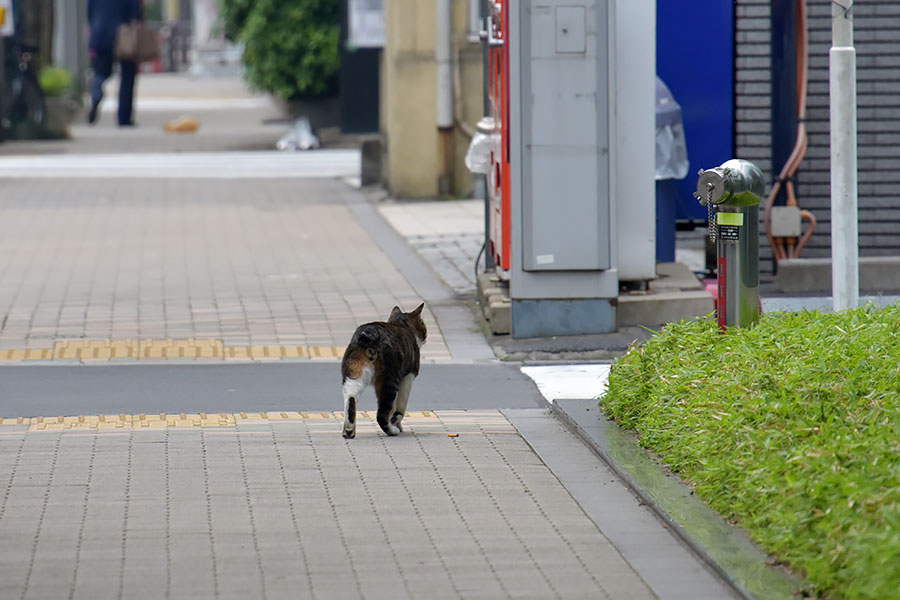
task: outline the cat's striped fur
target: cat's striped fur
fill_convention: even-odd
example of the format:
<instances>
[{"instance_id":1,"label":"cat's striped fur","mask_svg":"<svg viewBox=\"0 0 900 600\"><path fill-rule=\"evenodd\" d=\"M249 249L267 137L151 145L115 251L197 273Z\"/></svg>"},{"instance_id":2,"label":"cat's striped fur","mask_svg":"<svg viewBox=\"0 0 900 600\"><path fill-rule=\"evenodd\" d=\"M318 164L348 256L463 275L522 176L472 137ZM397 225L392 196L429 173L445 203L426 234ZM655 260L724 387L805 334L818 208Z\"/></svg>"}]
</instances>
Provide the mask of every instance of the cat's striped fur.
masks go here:
<instances>
[{"instance_id":1,"label":"cat's striped fur","mask_svg":"<svg viewBox=\"0 0 900 600\"><path fill-rule=\"evenodd\" d=\"M395 306L386 322L373 322L362 325L357 328L344 354L342 364L342 389L344 401L344 411L343 438L352 439L356 434L356 412L360 396L369 385L373 385L377 399L377 423L388 436L398 435L402 430L402 420L405 414L412 383L419 372L420 360L420 348L427 336L427 330L421 315L425 304L421 304L410 313L403 313L400 308Z\"/></svg>"}]
</instances>

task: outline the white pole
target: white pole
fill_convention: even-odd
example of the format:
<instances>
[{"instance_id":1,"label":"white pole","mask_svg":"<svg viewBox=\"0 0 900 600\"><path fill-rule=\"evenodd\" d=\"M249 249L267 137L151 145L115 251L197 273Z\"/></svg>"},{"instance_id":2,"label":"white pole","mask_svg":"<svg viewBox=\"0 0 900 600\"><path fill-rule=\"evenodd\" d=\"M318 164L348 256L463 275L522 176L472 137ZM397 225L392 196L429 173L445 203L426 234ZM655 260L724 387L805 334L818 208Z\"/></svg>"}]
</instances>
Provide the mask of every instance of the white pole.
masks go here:
<instances>
[{"instance_id":1,"label":"white pole","mask_svg":"<svg viewBox=\"0 0 900 600\"><path fill-rule=\"evenodd\" d=\"M451 0L436 0L435 4L436 16L436 25L435 40L437 71L437 128L452 128L454 124L451 53L452 8Z\"/></svg>"},{"instance_id":2,"label":"white pole","mask_svg":"<svg viewBox=\"0 0 900 600\"><path fill-rule=\"evenodd\" d=\"M858 258L857 167L856 54L853 39L852 0L832 0L832 29L833 41L830 53L830 100L831 156L832 277L833 307L835 311L854 308L858 305L859 291Z\"/></svg>"}]
</instances>

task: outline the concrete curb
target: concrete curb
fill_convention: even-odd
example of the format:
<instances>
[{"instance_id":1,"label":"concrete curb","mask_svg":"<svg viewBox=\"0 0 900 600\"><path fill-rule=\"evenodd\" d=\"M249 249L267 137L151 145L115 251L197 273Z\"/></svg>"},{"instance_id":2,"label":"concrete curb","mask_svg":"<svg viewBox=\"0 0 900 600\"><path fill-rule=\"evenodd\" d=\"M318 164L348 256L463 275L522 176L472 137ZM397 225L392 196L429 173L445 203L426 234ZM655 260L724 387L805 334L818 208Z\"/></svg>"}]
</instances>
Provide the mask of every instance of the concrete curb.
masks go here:
<instances>
[{"instance_id":1,"label":"concrete curb","mask_svg":"<svg viewBox=\"0 0 900 600\"><path fill-rule=\"evenodd\" d=\"M693 495L689 487L676 476L665 474L650 458L647 452L611 423L609 427L615 429L618 444L626 444L625 450L638 457L638 463L617 460L610 453L610 440L602 438L609 432L591 431L583 418L573 415L577 408L595 409L594 420L601 413L594 400L558 400L548 404L552 412L581 439L674 534L693 554L741 597L746 599L791 598L805 586L803 581L784 570L767 566L768 556L752 542L744 532L727 524L721 517ZM665 497L665 508L659 501Z\"/></svg>"},{"instance_id":2,"label":"concrete curb","mask_svg":"<svg viewBox=\"0 0 900 600\"><path fill-rule=\"evenodd\" d=\"M428 305L440 327L446 344L454 360L467 363L490 362L496 361L496 357L481 332L477 330L475 316L470 309L458 300L452 290L443 283L431 267L390 224L378 211L363 192L344 186L339 192L349 210L410 285Z\"/></svg>"}]
</instances>

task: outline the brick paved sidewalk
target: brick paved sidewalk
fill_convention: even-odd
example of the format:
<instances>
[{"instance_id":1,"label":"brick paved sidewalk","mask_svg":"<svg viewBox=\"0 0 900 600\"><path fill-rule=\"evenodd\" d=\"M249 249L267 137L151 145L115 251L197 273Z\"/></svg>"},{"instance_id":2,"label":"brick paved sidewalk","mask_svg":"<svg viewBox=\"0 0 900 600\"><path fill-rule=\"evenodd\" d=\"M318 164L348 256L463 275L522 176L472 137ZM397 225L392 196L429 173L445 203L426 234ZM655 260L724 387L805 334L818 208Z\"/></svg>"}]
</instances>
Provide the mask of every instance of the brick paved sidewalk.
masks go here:
<instances>
[{"instance_id":1,"label":"brick paved sidewalk","mask_svg":"<svg viewBox=\"0 0 900 600\"><path fill-rule=\"evenodd\" d=\"M136 418L121 428L99 429L91 418L68 430L30 430L28 424L0 426L0 461L4 491L0 504L0 596L34 598L320 598L603 598L632 600L655 597L503 415L487 410L470 412L452 411L410 415L407 434L388 439L363 417L356 441L342 440L338 418L238 418L220 425L144 428Z\"/></svg>"},{"instance_id":2,"label":"brick paved sidewalk","mask_svg":"<svg viewBox=\"0 0 900 600\"><path fill-rule=\"evenodd\" d=\"M379 205L379 212L392 226L431 266L444 282L458 294L473 296L475 291L475 262L484 241L484 200L441 200L412 202L400 201L385 202ZM483 255L480 264L485 264Z\"/></svg>"},{"instance_id":3,"label":"brick paved sidewalk","mask_svg":"<svg viewBox=\"0 0 900 600\"><path fill-rule=\"evenodd\" d=\"M290 179L87 179L7 179L0 205L0 316L0 360L135 360L139 358L228 359L337 358L358 324L386 318L394 305L412 309L423 300L348 209L343 196L351 190L336 180ZM451 358L432 312L426 308L429 339L422 352L426 361Z\"/></svg>"}]
</instances>

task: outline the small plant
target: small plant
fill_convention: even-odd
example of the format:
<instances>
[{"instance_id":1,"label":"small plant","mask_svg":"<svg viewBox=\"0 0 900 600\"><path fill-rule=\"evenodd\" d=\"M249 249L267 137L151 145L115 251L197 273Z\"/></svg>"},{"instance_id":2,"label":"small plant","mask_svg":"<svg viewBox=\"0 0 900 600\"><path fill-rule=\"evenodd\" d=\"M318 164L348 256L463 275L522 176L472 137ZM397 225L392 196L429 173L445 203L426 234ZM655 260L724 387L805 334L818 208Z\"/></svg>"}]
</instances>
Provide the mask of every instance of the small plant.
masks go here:
<instances>
[{"instance_id":1,"label":"small plant","mask_svg":"<svg viewBox=\"0 0 900 600\"><path fill-rule=\"evenodd\" d=\"M655 451L671 469L682 474L695 486L696 493L727 519L739 523L768 551L792 567L804 572L817 591L833 598L900 598L900 305L879 310L869 307L835 313L768 314L753 329L732 329L720 335L710 319L672 324L642 346L633 349L612 367L607 395L601 403L605 413L638 434L641 444Z\"/></svg>"},{"instance_id":2,"label":"small plant","mask_svg":"<svg viewBox=\"0 0 900 600\"><path fill-rule=\"evenodd\" d=\"M38 75L38 82L41 89L46 96L50 97L61 96L71 89L73 80L72 76L65 68L50 66L42 67Z\"/></svg>"}]
</instances>

